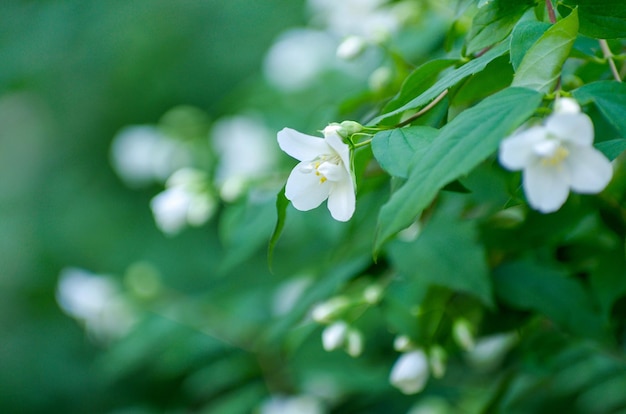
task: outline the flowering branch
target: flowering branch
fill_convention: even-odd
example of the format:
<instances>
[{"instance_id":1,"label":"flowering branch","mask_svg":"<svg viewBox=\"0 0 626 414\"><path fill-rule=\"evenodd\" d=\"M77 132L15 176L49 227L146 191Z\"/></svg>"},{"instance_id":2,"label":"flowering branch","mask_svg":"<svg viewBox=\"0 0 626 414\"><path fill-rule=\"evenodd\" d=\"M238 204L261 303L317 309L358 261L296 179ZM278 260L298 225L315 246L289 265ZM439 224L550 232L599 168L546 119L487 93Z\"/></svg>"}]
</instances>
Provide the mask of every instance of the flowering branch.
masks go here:
<instances>
[{"instance_id":1,"label":"flowering branch","mask_svg":"<svg viewBox=\"0 0 626 414\"><path fill-rule=\"evenodd\" d=\"M439 103L447 94L448 90L446 89L441 93L432 101L429 104L412 116L396 125L396 128L400 128L409 124L427 112Z\"/></svg>"}]
</instances>

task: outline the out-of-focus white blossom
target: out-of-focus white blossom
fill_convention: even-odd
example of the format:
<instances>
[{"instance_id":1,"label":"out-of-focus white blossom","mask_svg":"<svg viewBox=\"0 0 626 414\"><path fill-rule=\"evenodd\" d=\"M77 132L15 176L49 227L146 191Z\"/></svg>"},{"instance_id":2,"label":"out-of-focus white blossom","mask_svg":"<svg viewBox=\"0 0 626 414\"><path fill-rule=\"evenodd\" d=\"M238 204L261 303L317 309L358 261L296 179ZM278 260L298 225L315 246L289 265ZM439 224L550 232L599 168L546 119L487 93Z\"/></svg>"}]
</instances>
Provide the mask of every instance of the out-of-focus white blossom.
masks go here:
<instances>
[{"instance_id":1,"label":"out-of-focus white blossom","mask_svg":"<svg viewBox=\"0 0 626 414\"><path fill-rule=\"evenodd\" d=\"M393 78L393 74L392 69L386 66L382 66L373 71L368 79L368 83L371 90L376 92L381 91L385 89L389 86Z\"/></svg>"},{"instance_id":2,"label":"out-of-focus white blossom","mask_svg":"<svg viewBox=\"0 0 626 414\"><path fill-rule=\"evenodd\" d=\"M410 338L406 335L398 335L394 340L393 346L396 351L401 352L405 352L415 347L414 346Z\"/></svg>"},{"instance_id":3,"label":"out-of-focus white blossom","mask_svg":"<svg viewBox=\"0 0 626 414\"><path fill-rule=\"evenodd\" d=\"M383 293L383 289L381 286L377 285L370 285L364 290L363 295L364 298L367 303L371 304L375 304L379 302L381 298Z\"/></svg>"},{"instance_id":4,"label":"out-of-focus white blossom","mask_svg":"<svg viewBox=\"0 0 626 414\"><path fill-rule=\"evenodd\" d=\"M366 46L365 40L361 37L352 35L344 39L339 45L336 51L336 56L342 59L350 60L355 58L359 56L364 50Z\"/></svg>"},{"instance_id":5,"label":"out-of-focus white blossom","mask_svg":"<svg viewBox=\"0 0 626 414\"><path fill-rule=\"evenodd\" d=\"M308 87L320 74L334 66L335 59L335 43L333 38L324 32L307 29L295 29L283 33L271 47L265 57L263 67L265 76L271 84L285 91L296 91Z\"/></svg>"},{"instance_id":6,"label":"out-of-focus white blossom","mask_svg":"<svg viewBox=\"0 0 626 414\"><path fill-rule=\"evenodd\" d=\"M351 356L355 358L361 355L363 351L364 345L364 341L363 334L358 330L354 328L350 328L347 335L346 342L346 352Z\"/></svg>"},{"instance_id":7,"label":"out-of-focus white blossom","mask_svg":"<svg viewBox=\"0 0 626 414\"><path fill-rule=\"evenodd\" d=\"M580 106L576 100L571 98L564 97L556 100L554 106L554 113L580 113L581 111Z\"/></svg>"},{"instance_id":8,"label":"out-of-focus white blossom","mask_svg":"<svg viewBox=\"0 0 626 414\"><path fill-rule=\"evenodd\" d=\"M287 396L274 395L261 404L260 410L260 414L323 414L327 412L322 401L315 397L309 395Z\"/></svg>"},{"instance_id":9,"label":"out-of-focus white blossom","mask_svg":"<svg viewBox=\"0 0 626 414\"><path fill-rule=\"evenodd\" d=\"M191 159L189 152L183 143L167 136L155 126L130 126L123 129L115 136L111 148L111 162L118 175L129 185L135 187L144 186L156 182L163 182L173 172L188 165Z\"/></svg>"},{"instance_id":10,"label":"out-of-focus white blossom","mask_svg":"<svg viewBox=\"0 0 626 414\"><path fill-rule=\"evenodd\" d=\"M70 267L63 269L60 275L56 294L56 298L59 305L67 314L83 323L87 331L95 340L106 342L123 336L132 326L135 322L136 318L130 306L120 294L118 287L110 278L94 274L82 269Z\"/></svg>"},{"instance_id":11,"label":"out-of-focus white blossom","mask_svg":"<svg viewBox=\"0 0 626 414\"><path fill-rule=\"evenodd\" d=\"M259 175L267 173L274 168L277 157L277 153L274 148L273 135L261 120L252 116L240 115L218 119L213 126L211 133L211 141L219 158L216 173L217 185L220 189L220 196L227 201L232 201L239 197L246 188L248 180L258 178Z\"/></svg>"},{"instance_id":12,"label":"out-of-focus white blossom","mask_svg":"<svg viewBox=\"0 0 626 414\"><path fill-rule=\"evenodd\" d=\"M585 114L576 111L575 103L562 103L556 112L549 116L543 125L538 125L522 130L503 140L500 145L499 158L501 165L510 170L522 170L524 192L531 207L543 213L550 213L558 210L567 200L570 189L578 193L591 194L601 192L611 180L613 172L611 163L603 154L593 147L594 131L591 119Z\"/></svg>"},{"instance_id":13,"label":"out-of-focus white blossom","mask_svg":"<svg viewBox=\"0 0 626 414\"><path fill-rule=\"evenodd\" d=\"M474 338L473 329L472 325L465 319L461 318L454 321L452 331L452 335L455 341L459 346L465 350L469 350L473 348L475 344Z\"/></svg>"},{"instance_id":14,"label":"out-of-focus white blossom","mask_svg":"<svg viewBox=\"0 0 626 414\"><path fill-rule=\"evenodd\" d=\"M206 174L200 170L188 169L182 169L173 174L167 182L165 190L158 194L152 199L150 205L157 225L165 234L175 235L188 225L199 226L205 223L214 213L216 206L216 201L209 192Z\"/></svg>"},{"instance_id":15,"label":"out-of-focus white blossom","mask_svg":"<svg viewBox=\"0 0 626 414\"><path fill-rule=\"evenodd\" d=\"M308 4L313 14L313 19L328 29L332 33L339 37L345 37L351 35L359 36L371 42L381 42L399 29L400 17L394 7L389 6L387 0L309 0Z\"/></svg>"},{"instance_id":16,"label":"out-of-focus white blossom","mask_svg":"<svg viewBox=\"0 0 626 414\"><path fill-rule=\"evenodd\" d=\"M429 350L429 362L430 370L434 378L442 378L445 374L446 370L447 354L444 348L438 345L434 345Z\"/></svg>"},{"instance_id":17,"label":"out-of-focus white blossom","mask_svg":"<svg viewBox=\"0 0 626 414\"><path fill-rule=\"evenodd\" d=\"M420 349L408 352L401 355L393 366L390 376L390 383L404 394L414 394L423 390L429 378L429 371L428 358L426 354L423 350Z\"/></svg>"}]
</instances>

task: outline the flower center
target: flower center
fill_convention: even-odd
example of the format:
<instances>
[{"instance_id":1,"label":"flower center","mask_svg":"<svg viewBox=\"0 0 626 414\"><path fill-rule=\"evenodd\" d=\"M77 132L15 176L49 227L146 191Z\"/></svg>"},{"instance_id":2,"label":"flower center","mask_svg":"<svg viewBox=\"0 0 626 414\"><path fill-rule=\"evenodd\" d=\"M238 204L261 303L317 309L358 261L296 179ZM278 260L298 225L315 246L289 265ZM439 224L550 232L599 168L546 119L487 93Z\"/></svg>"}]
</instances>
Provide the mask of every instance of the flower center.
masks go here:
<instances>
[{"instance_id":1,"label":"flower center","mask_svg":"<svg viewBox=\"0 0 626 414\"><path fill-rule=\"evenodd\" d=\"M341 158L337 155L325 154L318 157L309 163L304 165L300 168L303 173L313 173L319 177L320 185L328 181L336 181L340 178L340 174L342 170L342 163Z\"/></svg>"},{"instance_id":2,"label":"flower center","mask_svg":"<svg viewBox=\"0 0 626 414\"><path fill-rule=\"evenodd\" d=\"M549 139L536 144L533 149L536 155L540 157L542 165L547 166L557 166L570 155L568 149L555 139Z\"/></svg>"}]
</instances>

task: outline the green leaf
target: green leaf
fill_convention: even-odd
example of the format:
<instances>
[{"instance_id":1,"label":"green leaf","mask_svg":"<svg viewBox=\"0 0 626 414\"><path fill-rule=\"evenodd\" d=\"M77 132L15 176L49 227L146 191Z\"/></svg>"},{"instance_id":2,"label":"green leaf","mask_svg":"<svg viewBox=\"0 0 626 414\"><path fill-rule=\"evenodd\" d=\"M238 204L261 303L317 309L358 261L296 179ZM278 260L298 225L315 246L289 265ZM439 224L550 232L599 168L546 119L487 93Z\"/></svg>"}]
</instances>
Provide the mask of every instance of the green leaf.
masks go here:
<instances>
[{"instance_id":1,"label":"green leaf","mask_svg":"<svg viewBox=\"0 0 626 414\"><path fill-rule=\"evenodd\" d=\"M617 158L626 148L626 139L615 139L612 140L601 142L594 144L594 147L600 151L611 161Z\"/></svg>"},{"instance_id":2,"label":"green leaf","mask_svg":"<svg viewBox=\"0 0 626 414\"><path fill-rule=\"evenodd\" d=\"M380 123L385 119L408 110L424 107L439 95L445 90L455 85L462 80L471 75L480 72L486 67L488 63L507 52L508 48L508 44L504 42L493 48L483 55L448 73L420 95L412 99L398 108L381 115L370 122L372 126Z\"/></svg>"},{"instance_id":3,"label":"green leaf","mask_svg":"<svg viewBox=\"0 0 626 414\"><path fill-rule=\"evenodd\" d=\"M426 150L416 153L412 160L410 174L407 181L391 198L383 207L379 215L377 236L375 244L375 254L379 251L385 241L395 234L409 225L431 202L442 187L470 171L482 161L497 150L500 141L531 116L541 101L541 95L535 91L519 88L508 88L489 97L476 106L465 111L443 128L438 137Z\"/></svg>"},{"instance_id":4,"label":"green leaf","mask_svg":"<svg viewBox=\"0 0 626 414\"><path fill-rule=\"evenodd\" d=\"M535 263L525 261L504 265L494 271L494 284L496 295L506 303L519 309L535 311L544 315L563 328L586 337L601 338L604 331L601 318L594 310L591 300L582 285L562 271L542 266Z\"/></svg>"},{"instance_id":5,"label":"green leaf","mask_svg":"<svg viewBox=\"0 0 626 414\"><path fill-rule=\"evenodd\" d=\"M614 128L621 134L623 138L626 138L626 84L615 81L600 81L585 85L578 89L572 92L573 97L583 104L594 103L601 113Z\"/></svg>"},{"instance_id":6,"label":"green leaf","mask_svg":"<svg viewBox=\"0 0 626 414\"><path fill-rule=\"evenodd\" d=\"M440 209L435 214L415 241L409 242L395 241L389 245L388 251L391 260L402 276L412 279L417 279L427 283L469 293L477 297L489 306L493 305L491 284L483 247L477 242L478 238L476 222L460 220L456 217L451 217L444 209Z\"/></svg>"},{"instance_id":7,"label":"green leaf","mask_svg":"<svg viewBox=\"0 0 626 414\"><path fill-rule=\"evenodd\" d=\"M578 33L578 14L575 9L569 16L556 23L543 34L535 44L531 47L523 58L516 72L512 86L531 88L546 93L550 92L557 83L563 65L569 54Z\"/></svg>"},{"instance_id":8,"label":"green leaf","mask_svg":"<svg viewBox=\"0 0 626 414\"><path fill-rule=\"evenodd\" d=\"M578 7L578 11L580 15L580 32L587 36L599 39L613 39L626 37L626 2L622 0L605 0L601 1L595 0L564 0L562 4L572 7Z\"/></svg>"},{"instance_id":9,"label":"green leaf","mask_svg":"<svg viewBox=\"0 0 626 414\"><path fill-rule=\"evenodd\" d=\"M484 48L494 44L506 38L513 28L517 21L521 18L525 11L534 5L534 1L504 0L494 0L482 7L473 18L472 27L468 36L467 53L472 54Z\"/></svg>"},{"instance_id":10,"label":"green leaf","mask_svg":"<svg viewBox=\"0 0 626 414\"><path fill-rule=\"evenodd\" d=\"M436 137L439 131L433 128L424 126L415 126L411 127L382 131L376 134L373 139L371 145L374 156L382 168L391 175L402 178L408 178L409 166L413 154L419 151L424 151L428 146Z\"/></svg>"},{"instance_id":11,"label":"green leaf","mask_svg":"<svg viewBox=\"0 0 626 414\"><path fill-rule=\"evenodd\" d=\"M528 50L532 47L551 25L547 23L535 21L521 21L514 27L511 37L511 43L510 48L511 62L515 71L517 71L522 59Z\"/></svg>"},{"instance_id":12,"label":"green leaf","mask_svg":"<svg viewBox=\"0 0 626 414\"><path fill-rule=\"evenodd\" d=\"M417 68L407 77L403 83L399 93L389 102L385 106L383 111L388 112L398 108L407 103L426 90L433 85L442 71L458 62L458 60L452 59L435 59L423 64Z\"/></svg>"},{"instance_id":13,"label":"green leaf","mask_svg":"<svg viewBox=\"0 0 626 414\"><path fill-rule=\"evenodd\" d=\"M270 269L272 268L273 258L275 248L277 243L284 228L286 217L286 213L289 202L285 195L285 185L277 195L276 201L276 205L277 219L274 230L271 236L268 247L268 265Z\"/></svg>"}]
</instances>

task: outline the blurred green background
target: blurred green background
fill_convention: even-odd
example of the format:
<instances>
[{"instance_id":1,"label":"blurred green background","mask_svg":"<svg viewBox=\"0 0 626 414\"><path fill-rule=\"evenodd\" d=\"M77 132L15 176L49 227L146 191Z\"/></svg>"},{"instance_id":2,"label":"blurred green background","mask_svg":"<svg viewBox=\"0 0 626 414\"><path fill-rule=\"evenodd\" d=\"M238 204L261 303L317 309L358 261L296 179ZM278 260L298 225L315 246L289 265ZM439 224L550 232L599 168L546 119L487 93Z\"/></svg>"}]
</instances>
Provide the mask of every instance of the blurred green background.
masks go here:
<instances>
[{"instance_id":1,"label":"blurred green background","mask_svg":"<svg viewBox=\"0 0 626 414\"><path fill-rule=\"evenodd\" d=\"M0 412L100 412L132 407L149 410L142 401L154 401L157 407L175 407L180 396L172 390L178 376L146 372L127 364L142 358L129 357L116 365L98 358L100 348L87 338L81 326L62 312L54 297L60 271L70 265L100 273L123 275L129 265L141 259L157 266L164 283L180 293L206 288L220 253L214 225L186 231L176 238L165 237L154 225L148 202L157 191L156 187L135 191L126 187L114 173L109 163L109 147L114 134L128 124L155 124L168 109L181 104L193 105L207 112L212 119L237 109L236 102L246 82L259 77L263 55L279 32L306 20L301 0L118 0L106 1L84 0L47 1L7 0L0 3L0 289ZM210 338L164 318L151 334L159 336L167 324L183 344L170 358L188 358L196 348L209 349ZM131 352L148 353L138 345Z\"/></svg>"}]
</instances>

